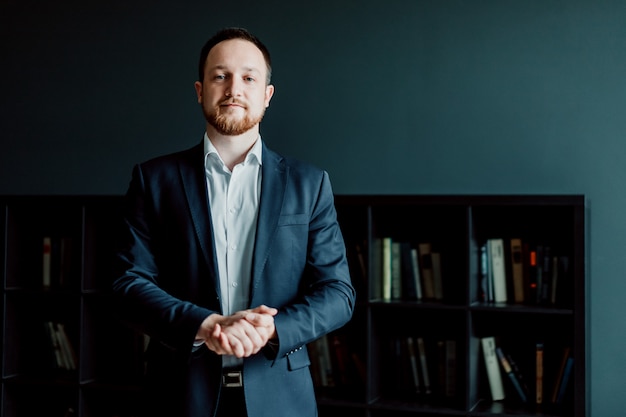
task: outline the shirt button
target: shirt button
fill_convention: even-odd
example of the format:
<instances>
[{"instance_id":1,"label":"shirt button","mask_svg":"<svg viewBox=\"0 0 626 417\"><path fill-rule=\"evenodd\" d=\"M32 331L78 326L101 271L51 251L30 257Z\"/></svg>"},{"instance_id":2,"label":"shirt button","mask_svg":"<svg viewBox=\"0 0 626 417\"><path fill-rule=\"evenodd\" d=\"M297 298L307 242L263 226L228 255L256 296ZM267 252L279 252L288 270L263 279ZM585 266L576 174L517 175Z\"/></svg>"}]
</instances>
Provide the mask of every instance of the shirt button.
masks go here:
<instances>
[{"instance_id":1,"label":"shirt button","mask_svg":"<svg viewBox=\"0 0 626 417\"><path fill-rule=\"evenodd\" d=\"M230 285L233 285L231 286L235 288L239 285L238 284L237 282L234 282Z\"/></svg>"},{"instance_id":2,"label":"shirt button","mask_svg":"<svg viewBox=\"0 0 626 417\"><path fill-rule=\"evenodd\" d=\"M235 250L237 249L237 245L235 244L231 244L231 250Z\"/></svg>"},{"instance_id":3,"label":"shirt button","mask_svg":"<svg viewBox=\"0 0 626 417\"><path fill-rule=\"evenodd\" d=\"M233 214L237 212L237 209L233 207L234 208L230 208L229 211L232 215Z\"/></svg>"}]
</instances>

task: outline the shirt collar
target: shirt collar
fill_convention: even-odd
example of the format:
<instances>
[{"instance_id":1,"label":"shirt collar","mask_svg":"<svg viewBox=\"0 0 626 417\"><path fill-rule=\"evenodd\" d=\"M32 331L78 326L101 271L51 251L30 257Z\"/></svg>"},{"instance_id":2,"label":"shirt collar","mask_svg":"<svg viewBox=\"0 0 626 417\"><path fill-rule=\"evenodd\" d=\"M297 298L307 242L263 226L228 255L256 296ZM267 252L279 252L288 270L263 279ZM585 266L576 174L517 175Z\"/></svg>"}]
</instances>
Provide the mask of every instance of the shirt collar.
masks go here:
<instances>
[{"instance_id":1,"label":"shirt collar","mask_svg":"<svg viewBox=\"0 0 626 417\"><path fill-rule=\"evenodd\" d=\"M262 165L262 140L260 134L252 147L249 151L244 160L243 164L245 165L254 161L255 159L259 165ZM223 162L217 150L212 143L206 132L205 131L204 140L204 144L205 166L207 165L209 155L215 155L218 159L223 165Z\"/></svg>"}]
</instances>

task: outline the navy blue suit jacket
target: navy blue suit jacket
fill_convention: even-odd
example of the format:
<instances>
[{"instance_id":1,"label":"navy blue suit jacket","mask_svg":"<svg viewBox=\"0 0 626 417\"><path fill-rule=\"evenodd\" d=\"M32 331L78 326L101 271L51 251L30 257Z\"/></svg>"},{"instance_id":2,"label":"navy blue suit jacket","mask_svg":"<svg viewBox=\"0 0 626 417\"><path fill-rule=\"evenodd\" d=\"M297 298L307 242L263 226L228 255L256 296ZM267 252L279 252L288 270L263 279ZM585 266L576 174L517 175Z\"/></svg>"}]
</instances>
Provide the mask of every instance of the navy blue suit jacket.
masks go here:
<instances>
[{"instance_id":1,"label":"navy blue suit jacket","mask_svg":"<svg viewBox=\"0 0 626 417\"><path fill-rule=\"evenodd\" d=\"M117 308L123 320L151 337L147 355L146 412L152 416L213 416L220 390L221 358L205 347L192 351L193 340L201 323L210 313L221 312L219 281L206 183L203 147L202 142L191 149L153 159L135 167L126 197L125 219L113 286ZM310 165L278 155L263 144L262 184L250 290L250 308L263 304L279 309L275 322L279 343L277 351L268 348L244 361L244 389L249 416L317 416L306 344L343 325L351 318L356 295L350 281L344 243L336 217L332 190L327 173Z\"/></svg>"}]
</instances>

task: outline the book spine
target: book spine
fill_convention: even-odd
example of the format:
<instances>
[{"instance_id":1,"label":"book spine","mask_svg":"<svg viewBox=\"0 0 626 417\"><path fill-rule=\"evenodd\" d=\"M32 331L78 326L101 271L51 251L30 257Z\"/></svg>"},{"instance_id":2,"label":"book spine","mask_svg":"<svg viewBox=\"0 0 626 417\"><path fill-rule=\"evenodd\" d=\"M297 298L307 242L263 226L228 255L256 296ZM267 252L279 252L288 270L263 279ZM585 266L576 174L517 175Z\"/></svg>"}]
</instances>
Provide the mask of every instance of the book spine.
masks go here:
<instances>
[{"instance_id":1,"label":"book spine","mask_svg":"<svg viewBox=\"0 0 626 417\"><path fill-rule=\"evenodd\" d=\"M557 398L556 399L556 404L562 404L564 398L567 390L568 382L570 380L572 371L573 369L574 361L573 357L568 357L561 382Z\"/></svg>"},{"instance_id":2,"label":"book spine","mask_svg":"<svg viewBox=\"0 0 626 417\"><path fill-rule=\"evenodd\" d=\"M497 346L496 352L503 370L504 372L509 378L522 403L527 403L527 398L511 366L503 352L501 348Z\"/></svg>"},{"instance_id":3,"label":"book spine","mask_svg":"<svg viewBox=\"0 0 626 417\"><path fill-rule=\"evenodd\" d=\"M525 301L524 286L524 273L523 252L521 239L517 238L513 238L510 242L511 246L511 267L514 298L514 302L520 304Z\"/></svg>"},{"instance_id":4,"label":"book spine","mask_svg":"<svg viewBox=\"0 0 626 417\"><path fill-rule=\"evenodd\" d=\"M391 300L392 296L392 239L388 237L384 237L382 241L382 296L383 300L387 301Z\"/></svg>"},{"instance_id":5,"label":"book spine","mask_svg":"<svg viewBox=\"0 0 626 417\"><path fill-rule=\"evenodd\" d=\"M412 248L410 251L411 259L411 264L413 271L413 275L415 283L415 287L416 297L417 300L421 300L423 296L422 291L422 287L420 271L419 264L419 255L417 249Z\"/></svg>"},{"instance_id":6,"label":"book spine","mask_svg":"<svg viewBox=\"0 0 626 417\"><path fill-rule=\"evenodd\" d=\"M432 252L431 255L432 266L433 284L434 298L437 300L442 300L444 295L443 292L443 282L442 271L441 254L438 252Z\"/></svg>"},{"instance_id":7,"label":"book spine","mask_svg":"<svg viewBox=\"0 0 626 417\"><path fill-rule=\"evenodd\" d=\"M391 300L398 300L402 299L402 267L401 248L401 244L398 242L392 242L391 247Z\"/></svg>"},{"instance_id":8,"label":"book spine","mask_svg":"<svg viewBox=\"0 0 626 417\"><path fill-rule=\"evenodd\" d=\"M406 339L406 342L409 359L410 366L411 370L411 374L413 385L414 390L416 394L421 394L421 387L419 377L419 371L417 355L414 341L412 337L408 336Z\"/></svg>"},{"instance_id":9,"label":"book spine","mask_svg":"<svg viewBox=\"0 0 626 417\"><path fill-rule=\"evenodd\" d=\"M507 303L507 297L506 274L504 255L503 239L489 239L489 254L491 258L492 273L493 277L494 298L494 302L501 303Z\"/></svg>"},{"instance_id":10,"label":"book spine","mask_svg":"<svg viewBox=\"0 0 626 417\"><path fill-rule=\"evenodd\" d=\"M431 247L430 243L420 243L418 246L419 257L420 261L419 263L421 268L421 275L423 287L423 294L424 298L429 299L435 299L435 293L433 275L431 252Z\"/></svg>"},{"instance_id":11,"label":"book spine","mask_svg":"<svg viewBox=\"0 0 626 417\"><path fill-rule=\"evenodd\" d=\"M424 340L422 337L418 337L417 340L418 351L419 353L420 365L422 372L424 390L427 395L431 394L432 392L429 373L427 357L426 348Z\"/></svg>"},{"instance_id":12,"label":"book spine","mask_svg":"<svg viewBox=\"0 0 626 417\"><path fill-rule=\"evenodd\" d=\"M505 400L505 395L500 371L496 351L495 337L485 337L481 339L484 361L490 389L491 395L493 401Z\"/></svg>"},{"instance_id":13,"label":"book spine","mask_svg":"<svg viewBox=\"0 0 626 417\"><path fill-rule=\"evenodd\" d=\"M43 255L42 280L42 284L45 289L51 288L51 275L52 249L52 241L51 237L47 236L43 238Z\"/></svg>"},{"instance_id":14,"label":"book spine","mask_svg":"<svg viewBox=\"0 0 626 417\"><path fill-rule=\"evenodd\" d=\"M543 382L544 366L543 362L544 356L544 347L543 343L536 343L536 372L535 374L536 378L535 400L536 404L543 404Z\"/></svg>"}]
</instances>

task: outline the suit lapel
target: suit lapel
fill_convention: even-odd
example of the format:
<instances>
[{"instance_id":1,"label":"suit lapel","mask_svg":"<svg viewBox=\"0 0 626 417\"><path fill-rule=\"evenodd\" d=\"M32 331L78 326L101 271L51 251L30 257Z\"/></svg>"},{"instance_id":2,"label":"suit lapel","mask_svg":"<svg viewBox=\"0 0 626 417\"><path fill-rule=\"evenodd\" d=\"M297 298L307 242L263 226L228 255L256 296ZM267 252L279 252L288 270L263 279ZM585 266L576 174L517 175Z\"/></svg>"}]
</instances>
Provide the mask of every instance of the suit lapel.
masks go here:
<instances>
[{"instance_id":1,"label":"suit lapel","mask_svg":"<svg viewBox=\"0 0 626 417\"><path fill-rule=\"evenodd\" d=\"M252 300L254 295L254 291L259 284L265 264L267 260L272 241L274 237L280 215L283 202L288 174L288 171L283 163L282 157L267 148L263 142L262 160L263 159L262 169L261 194L259 206L255 244L254 248L250 300Z\"/></svg>"},{"instance_id":2,"label":"suit lapel","mask_svg":"<svg viewBox=\"0 0 626 417\"><path fill-rule=\"evenodd\" d=\"M213 232L206 185L206 177L204 163L204 149L202 141L200 144L188 150L179 166L179 170L184 193L187 200L189 213L199 243L205 260L212 277L214 277L217 290L217 294L219 294L219 284L218 273L215 250L213 242Z\"/></svg>"}]
</instances>

